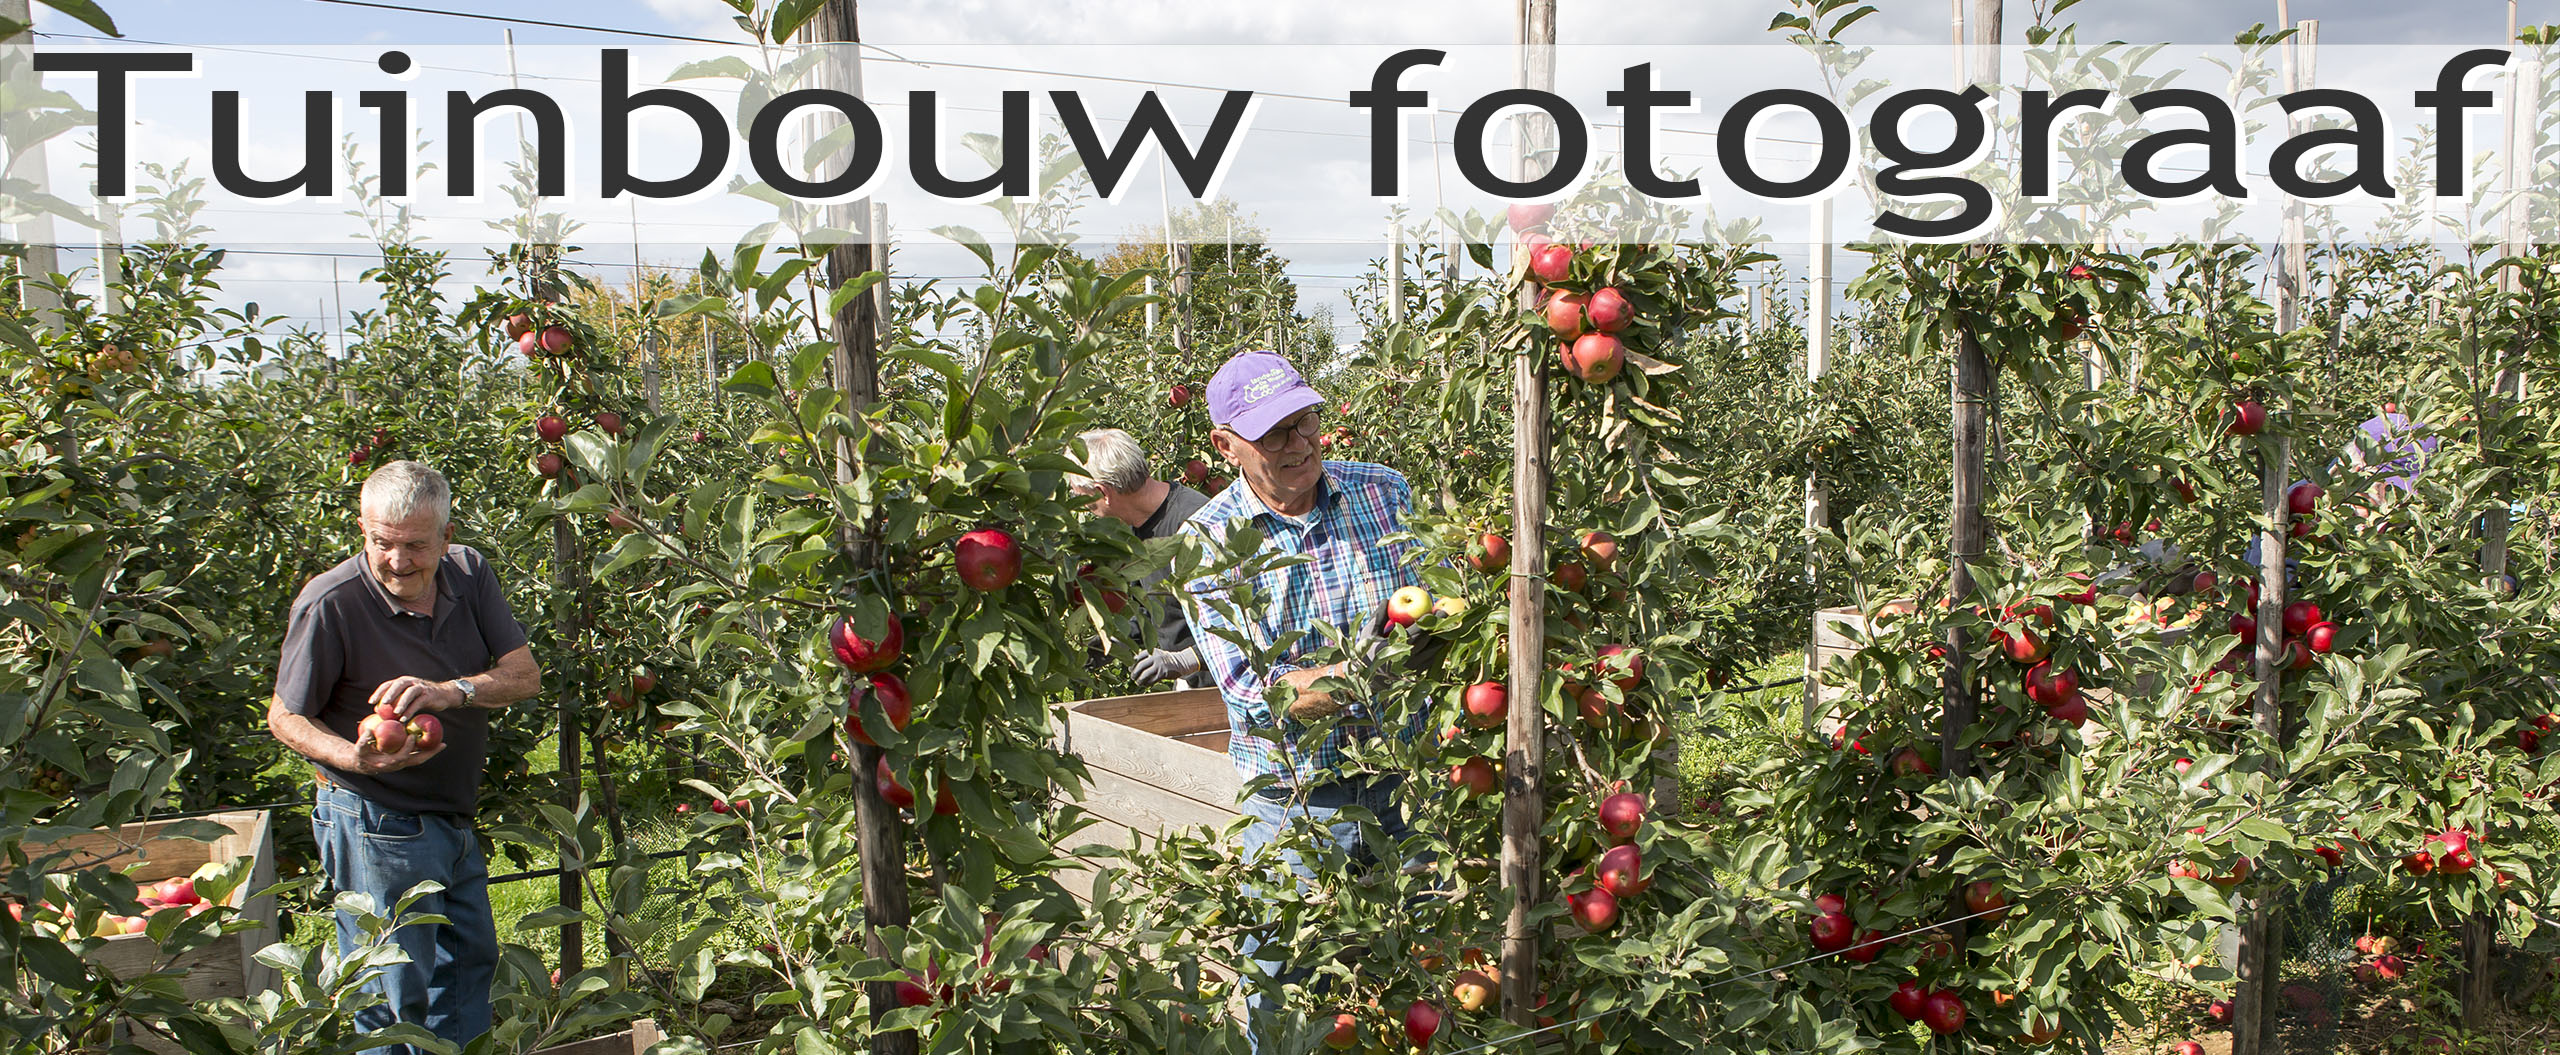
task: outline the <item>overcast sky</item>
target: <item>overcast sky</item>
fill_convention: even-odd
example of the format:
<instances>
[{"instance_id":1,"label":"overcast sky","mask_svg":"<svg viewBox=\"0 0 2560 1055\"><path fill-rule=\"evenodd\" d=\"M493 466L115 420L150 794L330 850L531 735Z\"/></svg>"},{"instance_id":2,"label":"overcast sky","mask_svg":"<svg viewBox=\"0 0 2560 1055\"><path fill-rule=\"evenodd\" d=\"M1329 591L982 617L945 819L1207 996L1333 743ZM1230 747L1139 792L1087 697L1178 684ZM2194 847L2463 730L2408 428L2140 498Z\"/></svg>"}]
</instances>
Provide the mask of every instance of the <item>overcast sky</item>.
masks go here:
<instances>
[{"instance_id":1,"label":"overcast sky","mask_svg":"<svg viewBox=\"0 0 2560 1055\"><path fill-rule=\"evenodd\" d=\"M872 0L859 7L863 38L875 45L1066 44L1504 44L1514 39L1515 5L1507 0L1038 0ZM508 28L523 45L643 45L646 39L599 31L522 25L309 0L101 0L128 38L182 45L254 44L497 45ZM1781 4L1709 0L1559 0L1558 34L1564 44L1770 43L1766 26ZM2511 9L2506 0L2292 0L2289 16L2321 19L2321 44L2492 44L2504 39ZM2251 22L2277 22L2276 3L2221 0L2087 0L2069 12L2084 41L2109 39L2184 44L2223 44ZM393 5L501 15L620 30L741 39L726 5L715 0L552 0L511 4L485 0L385 0ZM341 288L326 258L237 260L231 279L234 294L324 326ZM1880 11L1852 32L1860 43L1937 44L1949 37L1947 0L1874 0ZM1339 323L1348 320L1342 291L1357 282L1358 252L1301 262L1304 305L1332 307ZM38 4L38 28L69 44L89 29ZM2560 0L2538 0L2515 11L2521 23L2560 22ZM352 280L362 261L339 261L348 308L370 303ZM2023 0L2009 0L2009 39L2016 42L2032 8ZM1235 88L1263 88L1241 70ZM653 263L689 263L696 253Z\"/></svg>"}]
</instances>

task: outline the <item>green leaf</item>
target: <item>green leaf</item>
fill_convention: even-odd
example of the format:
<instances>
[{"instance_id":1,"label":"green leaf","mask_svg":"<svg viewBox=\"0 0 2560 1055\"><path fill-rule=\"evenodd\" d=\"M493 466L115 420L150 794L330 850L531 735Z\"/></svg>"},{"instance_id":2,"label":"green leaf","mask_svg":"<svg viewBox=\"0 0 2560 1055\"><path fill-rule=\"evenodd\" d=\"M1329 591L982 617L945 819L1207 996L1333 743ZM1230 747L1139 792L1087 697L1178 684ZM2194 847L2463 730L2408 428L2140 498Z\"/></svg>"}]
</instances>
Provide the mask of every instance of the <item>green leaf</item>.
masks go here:
<instances>
[{"instance_id":1,"label":"green leaf","mask_svg":"<svg viewBox=\"0 0 2560 1055\"><path fill-rule=\"evenodd\" d=\"M788 42L806 22L826 5L827 0L783 0L776 7L768 26L768 40L775 43Z\"/></svg>"},{"instance_id":2,"label":"green leaf","mask_svg":"<svg viewBox=\"0 0 2560 1055\"><path fill-rule=\"evenodd\" d=\"M90 0L38 0L42 3L110 36L121 37L121 33L107 13Z\"/></svg>"}]
</instances>

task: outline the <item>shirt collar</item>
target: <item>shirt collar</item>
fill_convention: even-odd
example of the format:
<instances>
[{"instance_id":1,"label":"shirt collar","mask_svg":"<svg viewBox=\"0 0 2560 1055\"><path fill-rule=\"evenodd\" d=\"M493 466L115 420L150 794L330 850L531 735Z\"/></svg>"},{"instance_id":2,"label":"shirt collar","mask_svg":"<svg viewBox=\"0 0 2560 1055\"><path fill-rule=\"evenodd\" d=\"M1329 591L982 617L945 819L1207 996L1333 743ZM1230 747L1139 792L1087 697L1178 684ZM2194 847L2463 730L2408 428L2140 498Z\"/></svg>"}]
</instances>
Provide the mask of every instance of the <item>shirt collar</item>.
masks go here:
<instances>
[{"instance_id":1,"label":"shirt collar","mask_svg":"<svg viewBox=\"0 0 2560 1055\"><path fill-rule=\"evenodd\" d=\"M351 559L358 565L358 577L369 591L391 616L398 617L432 618L430 614L411 611L403 606L372 577L369 564L361 552ZM453 572L454 568L450 550L439 561L436 577L438 596L443 599L458 600L460 596ZM439 605L439 612L447 607Z\"/></svg>"}]
</instances>

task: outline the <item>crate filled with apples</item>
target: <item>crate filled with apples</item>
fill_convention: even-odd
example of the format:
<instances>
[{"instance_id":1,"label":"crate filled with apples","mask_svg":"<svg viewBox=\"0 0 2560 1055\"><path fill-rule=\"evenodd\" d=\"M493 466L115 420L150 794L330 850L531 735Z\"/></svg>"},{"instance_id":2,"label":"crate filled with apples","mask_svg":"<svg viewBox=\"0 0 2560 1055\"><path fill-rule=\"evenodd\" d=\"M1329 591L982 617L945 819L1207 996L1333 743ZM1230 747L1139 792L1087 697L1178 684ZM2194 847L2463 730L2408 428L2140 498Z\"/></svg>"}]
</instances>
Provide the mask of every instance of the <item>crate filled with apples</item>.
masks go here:
<instances>
[{"instance_id":1,"label":"crate filled with apples","mask_svg":"<svg viewBox=\"0 0 2560 1055\"><path fill-rule=\"evenodd\" d=\"M254 953L279 939L273 898L253 896L276 882L271 814L257 810L220 813L200 818L146 822L73 836L47 845L71 853L71 858L121 872L138 883L137 915L104 914L88 922L84 933L69 933L78 924L50 905L11 906L11 911L36 929L64 939L95 938L83 955L122 979L158 970L166 956L148 932L154 918L164 913L201 914L225 906L257 925L185 954L173 965L186 970L181 986L185 998L244 997L276 986L275 970L255 961Z\"/></svg>"}]
</instances>

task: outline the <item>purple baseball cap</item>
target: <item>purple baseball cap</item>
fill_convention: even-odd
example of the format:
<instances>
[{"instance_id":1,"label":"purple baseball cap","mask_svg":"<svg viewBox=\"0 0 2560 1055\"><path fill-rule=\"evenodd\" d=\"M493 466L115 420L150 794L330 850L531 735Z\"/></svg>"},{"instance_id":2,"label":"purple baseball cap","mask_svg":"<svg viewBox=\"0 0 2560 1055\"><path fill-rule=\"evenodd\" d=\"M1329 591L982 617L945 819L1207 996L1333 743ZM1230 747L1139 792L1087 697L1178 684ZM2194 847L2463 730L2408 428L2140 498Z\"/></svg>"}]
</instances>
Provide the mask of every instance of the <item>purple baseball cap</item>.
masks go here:
<instances>
[{"instance_id":1,"label":"purple baseball cap","mask_svg":"<svg viewBox=\"0 0 2560 1055\"><path fill-rule=\"evenodd\" d=\"M1221 366L1207 383L1206 400L1213 425L1226 427L1249 440L1259 440L1282 421L1310 407L1321 405L1325 401L1287 360L1269 351L1248 351L1237 354Z\"/></svg>"}]
</instances>

